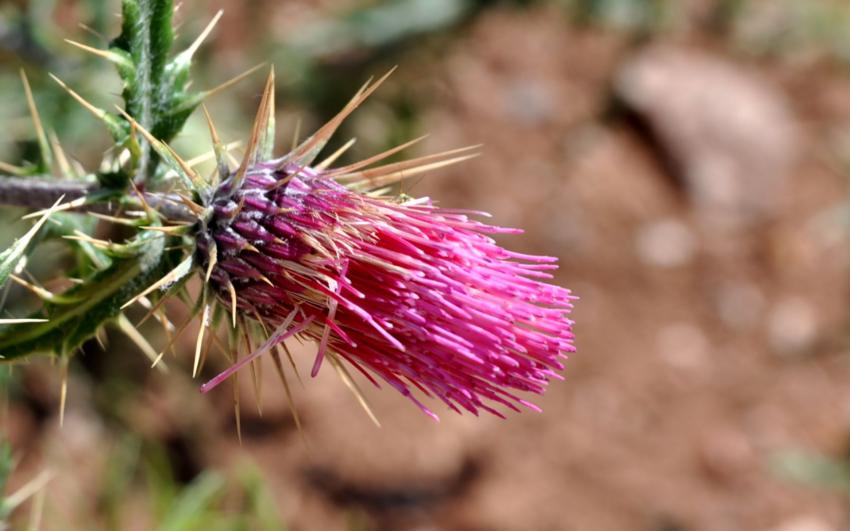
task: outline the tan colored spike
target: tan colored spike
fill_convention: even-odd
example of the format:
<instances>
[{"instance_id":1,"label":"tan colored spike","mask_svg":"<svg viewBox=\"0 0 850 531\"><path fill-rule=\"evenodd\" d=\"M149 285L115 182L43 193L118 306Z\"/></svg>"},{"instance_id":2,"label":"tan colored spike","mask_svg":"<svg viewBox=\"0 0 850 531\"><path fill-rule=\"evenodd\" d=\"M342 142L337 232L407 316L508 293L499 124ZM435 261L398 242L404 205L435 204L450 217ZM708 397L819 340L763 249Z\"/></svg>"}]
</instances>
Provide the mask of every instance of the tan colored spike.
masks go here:
<instances>
[{"instance_id":1,"label":"tan colored spike","mask_svg":"<svg viewBox=\"0 0 850 531\"><path fill-rule=\"evenodd\" d=\"M206 99L218 94L243 80L252 74L264 67L267 63L263 62L239 74L215 87L203 92L203 99Z\"/></svg>"},{"instance_id":2,"label":"tan colored spike","mask_svg":"<svg viewBox=\"0 0 850 531\"><path fill-rule=\"evenodd\" d=\"M183 333L190 323L194 321L194 315L190 315L184 322L177 330L169 341L165 348L159 353L156 359L152 365L152 368L156 366L164 356L166 352L172 349L177 340Z\"/></svg>"},{"instance_id":3,"label":"tan colored spike","mask_svg":"<svg viewBox=\"0 0 850 531\"><path fill-rule=\"evenodd\" d=\"M217 156L214 150L211 150L207 152L192 158L186 161L189 166L194 167L213 159ZM228 151L236 149L242 147L242 141L234 141L222 146L223 149Z\"/></svg>"},{"instance_id":4,"label":"tan colored spike","mask_svg":"<svg viewBox=\"0 0 850 531\"><path fill-rule=\"evenodd\" d=\"M68 379L69 375L68 369L69 361L68 357L63 357L61 363L61 376L60 393L59 416L59 425L61 429L64 423L65 410L67 401Z\"/></svg>"},{"instance_id":5,"label":"tan colored spike","mask_svg":"<svg viewBox=\"0 0 850 531\"><path fill-rule=\"evenodd\" d=\"M234 189L238 188L245 176L249 167L256 162L256 157L261 145L265 144L270 141L265 137L268 133L268 126L274 111L274 69L272 65L270 70L253 125L249 142L246 148L245 153L234 178Z\"/></svg>"},{"instance_id":6,"label":"tan colored spike","mask_svg":"<svg viewBox=\"0 0 850 531\"><path fill-rule=\"evenodd\" d=\"M356 141L356 138L352 138L336 151L325 159L320 163L315 166L315 169L322 170L327 169L331 165L341 156L353 146Z\"/></svg>"},{"instance_id":7,"label":"tan colored spike","mask_svg":"<svg viewBox=\"0 0 850 531\"><path fill-rule=\"evenodd\" d=\"M234 287L232 283L228 281L227 284L227 288L229 292L231 301L232 327L235 329L237 325L237 296Z\"/></svg>"},{"instance_id":8,"label":"tan colored spike","mask_svg":"<svg viewBox=\"0 0 850 531\"><path fill-rule=\"evenodd\" d=\"M23 216L21 219L30 219L43 216L46 214L66 211L75 209L85 205L86 197L81 197L70 202L66 203L47 209L40 210Z\"/></svg>"},{"instance_id":9,"label":"tan colored spike","mask_svg":"<svg viewBox=\"0 0 850 531\"><path fill-rule=\"evenodd\" d=\"M209 282L212 273L214 268L217 263L217 245L213 239L211 242L212 245L210 249L209 256L209 262L206 273L205 278L205 282Z\"/></svg>"},{"instance_id":10,"label":"tan colored spike","mask_svg":"<svg viewBox=\"0 0 850 531\"><path fill-rule=\"evenodd\" d=\"M394 67L383 76L375 82L367 81L343 109L315 133L296 148L292 152L285 160L294 161L299 164L307 165L311 163L344 120L355 110L398 68Z\"/></svg>"},{"instance_id":11,"label":"tan colored spike","mask_svg":"<svg viewBox=\"0 0 850 531\"><path fill-rule=\"evenodd\" d=\"M197 377L199 371L202 348L204 341L205 334L209 326L210 313L211 305L204 302L202 316L199 330L196 342L195 354L194 358L192 376L193 378ZM203 295L205 301L206 299L206 291L205 289Z\"/></svg>"},{"instance_id":12,"label":"tan colored spike","mask_svg":"<svg viewBox=\"0 0 850 531\"><path fill-rule=\"evenodd\" d=\"M161 156L165 159L169 158L176 163L185 174L188 179L199 189L208 188L208 183L192 168L167 144L154 137L147 129L140 124L122 108L116 106L117 111L130 123L134 131L138 131ZM142 194L138 194L141 201L145 201ZM204 209L199 206L201 213Z\"/></svg>"},{"instance_id":13,"label":"tan colored spike","mask_svg":"<svg viewBox=\"0 0 850 531\"><path fill-rule=\"evenodd\" d=\"M117 217L95 212L87 212L87 214L98 219L112 223L127 226L135 226L139 223L138 219L123 218Z\"/></svg>"},{"instance_id":14,"label":"tan colored spike","mask_svg":"<svg viewBox=\"0 0 850 531\"><path fill-rule=\"evenodd\" d=\"M91 54L117 64L119 63L128 64L126 58L111 51L106 49L101 49L92 47L66 38L64 42L84 51Z\"/></svg>"},{"instance_id":15,"label":"tan colored spike","mask_svg":"<svg viewBox=\"0 0 850 531\"><path fill-rule=\"evenodd\" d=\"M20 74L24 89L26 99L36 132L38 142L41 153L48 165L52 167L52 155L45 131L32 94L31 88L24 70L20 68Z\"/></svg>"},{"instance_id":16,"label":"tan colored spike","mask_svg":"<svg viewBox=\"0 0 850 531\"><path fill-rule=\"evenodd\" d=\"M342 167L333 169L329 174L331 175L344 175L362 169L387 158L415 144L420 142L430 135L423 135L407 142L378 154L358 162Z\"/></svg>"},{"instance_id":17,"label":"tan colored spike","mask_svg":"<svg viewBox=\"0 0 850 531\"><path fill-rule=\"evenodd\" d=\"M303 434L302 427L300 419L282 363L280 354L283 349L282 345L279 344L271 349L271 354L276 371L285 391L285 396L293 416L294 421L299 432ZM254 317L260 325L267 338L269 335L269 330L259 312L254 310Z\"/></svg>"},{"instance_id":18,"label":"tan colored spike","mask_svg":"<svg viewBox=\"0 0 850 531\"><path fill-rule=\"evenodd\" d=\"M95 106L86 100L76 92L65 84L61 79L60 79L51 73L48 75L67 92L79 103L86 109L99 119L103 120L107 115L106 111Z\"/></svg>"},{"instance_id":19,"label":"tan colored spike","mask_svg":"<svg viewBox=\"0 0 850 531\"><path fill-rule=\"evenodd\" d=\"M284 389L285 396L294 420L297 430L303 435L303 429L300 418L283 366L280 353L281 348L278 344L271 352L272 358L276 371Z\"/></svg>"},{"instance_id":20,"label":"tan colored spike","mask_svg":"<svg viewBox=\"0 0 850 531\"><path fill-rule=\"evenodd\" d=\"M299 116L296 120L293 135L290 151L294 151L298 145L300 139L300 135L302 124L302 120Z\"/></svg>"},{"instance_id":21,"label":"tan colored spike","mask_svg":"<svg viewBox=\"0 0 850 531\"><path fill-rule=\"evenodd\" d=\"M473 154L413 167L408 169L400 170L383 174L378 173L370 176L366 179L349 184L352 188L367 187L380 187L384 186L441 168L459 163L480 156L477 154Z\"/></svg>"},{"instance_id":22,"label":"tan colored spike","mask_svg":"<svg viewBox=\"0 0 850 531\"><path fill-rule=\"evenodd\" d=\"M189 256L168 273L120 307L124 309L141 299L153 291L171 283L186 275L193 264L193 257Z\"/></svg>"},{"instance_id":23,"label":"tan colored spike","mask_svg":"<svg viewBox=\"0 0 850 531\"><path fill-rule=\"evenodd\" d=\"M262 375L261 357L251 360L250 367L251 375L256 407L257 407L258 416L263 417L262 406L262 394L261 373ZM248 328L243 322L242 329L246 344L247 352L253 352L254 348L250 338Z\"/></svg>"},{"instance_id":24,"label":"tan colored spike","mask_svg":"<svg viewBox=\"0 0 850 531\"><path fill-rule=\"evenodd\" d=\"M11 274L10 277L12 280L31 292L42 300L49 301L55 297L55 294L44 288L36 285L25 280L14 274Z\"/></svg>"},{"instance_id":25,"label":"tan colored spike","mask_svg":"<svg viewBox=\"0 0 850 531\"><path fill-rule=\"evenodd\" d=\"M23 176L28 172L25 168L17 166L4 162L0 161L0 171L13 175L18 176Z\"/></svg>"},{"instance_id":26,"label":"tan colored spike","mask_svg":"<svg viewBox=\"0 0 850 531\"><path fill-rule=\"evenodd\" d=\"M66 154L60 143L55 131L51 130L48 134L50 144L60 175L66 178L76 178L80 176L78 174L70 163Z\"/></svg>"},{"instance_id":27,"label":"tan colored spike","mask_svg":"<svg viewBox=\"0 0 850 531\"><path fill-rule=\"evenodd\" d=\"M9 319L0 319L0 324L6 325L7 324L20 324L37 323L41 323L48 322L48 319L24 318L11 318Z\"/></svg>"},{"instance_id":28,"label":"tan colored spike","mask_svg":"<svg viewBox=\"0 0 850 531\"><path fill-rule=\"evenodd\" d=\"M192 199L185 195L180 193L176 193L175 195L179 200L180 204L181 204L187 208L196 216L200 217L205 211L204 207L194 202Z\"/></svg>"},{"instance_id":29,"label":"tan colored spike","mask_svg":"<svg viewBox=\"0 0 850 531\"><path fill-rule=\"evenodd\" d=\"M220 9L202 32L190 46L179 55L190 58L195 54L206 38L207 38L221 18L223 14L223 10Z\"/></svg>"},{"instance_id":30,"label":"tan colored spike","mask_svg":"<svg viewBox=\"0 0 850 531\"><path fill-rule=\"evenodd\" d=\"M198 174L190 164L182 159L170 145L162 143L161 144L192 182L198 189L205 189L209 187L209 183L199 174Z\"/></svg>"},{"instance_id":31,"label":"tan colored spike","mask_svg":"<svg viewBox=\"0 0 850 531\"><path fill-rule=\"evenodd\" d=\"M387 164L378 167L365 170L355 171L351 171L340 168L332 170L329 175L338 180L344 181L346 180L367 179L371 176L380 176L389 173L407 169L419 166L433 162L446 160L458 156L463 156L481 147L480 144L445 151Z\"/></svg>"},{"instance_id":32,"label":"tan colored spike","mask_svg":"<svg viewBox=\"0 0 850 531\"><path fill-rule=\"evenodd\" d=\"M286 343L284 342L279 345L284 351L287 357L289 363L299 383L303 388L304 382L300 376L300 372L295 364L293 355Z\"/></svg>"},{"instance_id":33,"label":"tan colored spike","mask_svg":"<svg viewBox=\"0 0 850 531\"><path fill-rule=\"evenodd\" d=\"M125 314L120 313L117 319L117 325L120 331L129 339L148 357L151 362L157 361L157 353L146 339L132 324ZM158 363L157 368L163 372L167 372L168 368L164 363Z\"/></svg>"},{"instance_id":34,"label":"tan colored spike","mask_svg":"<svg viewBox=\"0 0 850 531\"><path fill-rule=\"evenodd\" d=\"M326 354L331 364L337 372L340 378L352 393L360 405L375 425L379 428L382 427L380 423L366 399L364 394L347 369L333 352L329 350Z\"/></svg>"}]
</instances>

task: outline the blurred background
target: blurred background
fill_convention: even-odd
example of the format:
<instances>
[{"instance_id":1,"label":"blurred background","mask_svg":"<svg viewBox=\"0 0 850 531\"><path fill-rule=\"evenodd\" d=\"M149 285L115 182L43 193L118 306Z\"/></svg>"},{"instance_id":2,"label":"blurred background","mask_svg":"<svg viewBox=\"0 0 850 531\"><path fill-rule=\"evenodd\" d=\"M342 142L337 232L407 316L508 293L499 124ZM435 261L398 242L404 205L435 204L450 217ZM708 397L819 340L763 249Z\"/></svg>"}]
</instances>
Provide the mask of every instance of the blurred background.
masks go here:
<instances>
[{"instance_id":1,"label":"blurred background","mask_svg":"<svg viewBox=\"0 0 850 531\"><path fill-rule=\"evenodd\" d=\"M183 45L190 43L220 7L226 15L200 53L194 73L196 87L210 88L260 62L274 64L278 78L279 152L289 147L298 124L306 134L338 110L366 79L399 64L399 71L349 120L329 150L357 136L348 159L359 159L421 134L431 135L408 155L483 143L483 157L406 183L402 191L432 197L443 206L488 211L499 225L525 228L526 234L500 240L513 250L558 256L562 266L555 279L581 296L575 311L578 353L539 403L543 414L510 415L508 419L461 417L439 408L441 423L433 422L397 393L364 388L383 427L377 429L330 369L309 380L312 347L294 345L305 382L294 390L301 432L272 370L265 371L260 414L249 378L241 378L241 445L236 432L232 392L225 387L202 397L190 377L195 331L184 332L167 374L154 370L136 346L115 329L87 345L71 364L64 427L58 423L61 369L43 358L2 372L2 430L11 448L0 456L0 478L11 493L49 471L49 483L16 510L0 503L13 528L123 530L459 530L838 531L850 529L850 266L847 241L850 224L850 3L842 0L244 0L240 2L185 0L176 15ZM17 71L25 68L43 118L73 157L92 169L110 143L106 132L46 76L51 71L102 108L119 101L120 86L110 65L64 43L65 37L101 48L118 32L117 1L16 0L0 2L0 160L18 164L34 156L35 138ZM225 142L246 139L264 80L258 73L207 103ZM179 154L192 158L211 149L204 121L195 115L175 144ZM60 246L39 250L30 270L44 280L64 267ZM0 248L25 231L19 210L3 209ZM34 300L20 288L8 292L7 309L23 312ZM154 346L164 346L159 328L147 322L142 330ZM183 323L188 312L179 302L171 308L174 323ZM210 360L208 373L226 366L225 360Z\"/></svg>"}]
</instances>

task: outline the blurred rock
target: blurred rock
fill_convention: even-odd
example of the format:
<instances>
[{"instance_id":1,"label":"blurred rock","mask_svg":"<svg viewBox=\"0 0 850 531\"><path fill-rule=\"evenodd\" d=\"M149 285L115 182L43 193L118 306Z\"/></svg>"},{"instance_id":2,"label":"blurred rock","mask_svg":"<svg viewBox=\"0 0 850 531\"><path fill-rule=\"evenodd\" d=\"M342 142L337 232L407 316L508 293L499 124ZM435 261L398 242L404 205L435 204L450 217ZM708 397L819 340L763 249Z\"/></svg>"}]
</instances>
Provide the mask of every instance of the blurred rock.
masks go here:
<instances>
[{"instance_id":1,"label":"blurred rock","mask_svg":"<svg viewBox=\"0 0 850 531\"><path fill-rule=\"evenodd\" d=\"M768 322L768 330L770 343L775 352L785 355L792 355L807 351L814 345L818 335L818 323L817 312L811 303L801 297L789 297L780 301L771 309Z\"/></svg>"},{"instance_id":2,"label":"blurred rock","mask_svg":"<svg viewBox=\"0 0 850 531\"><path fill-rule=\"evenodd\" d=\"M636 246L639 257L645 264L661 267L673 267L685 265L693 259L696 249L696 243L694 235L686 225L674 219L655 221L642 225L638 230L636 236Z\"/></svg>"},{"instance_id":3,"label":"blurred rock","mask_svg":"<svg viewBox=\"0 0 850 531\"><path fill-rule=\"evenodd\" d=\"M716 481L723 483L730 483L740 478L742 474L757 467L758 461L756 454L750 442L742 432L730 429L717 429L703 436L698 445L700 463L708 476Z\"/></svg>"},{"instance_id":4,"label":"blurred rock","mask_svg":"<svg viewBox=\"0 0 850 531\"><path fill-rule=\"evenodd\" d=\"M817 516L799 516L786 521L773 528L772 531L835 531L834 527L827 523Z\"/></svg>"},{"instance_id":5,"label":"blurred rock","mask_svg":"<svg viewBox=\"0 0 850 531\"><path fill-rule=\"evenodd\" d=\"M555 109L553 98L548 86L538 80L523 78L518 78L508 85L506 97L507 111L524 125L534 126L544 123L554 115Z\"/></svg>"},{"instance_id":6,"label":"blurred rock","mask_svg":"<svg viewBox=\"0 0 850 531\"><path fill-rule=\"evenodd\" d=\"M664 327L659 331L657 340L660 355L664 361L674 367L684 369L699 369L705 367L708 361L709 342L704 332L697 326L686 323L675 323Z\"/></svg>"},{"instance_id":7,"label":"blurred rock","mask_svg":"<svg viewBox=\"0 0 850 531\"><path fill-rule=\"evenodd\" d=\"M765 304L765 298L760 288L756 285L748 282L738 281L722 282L715 294L716 298L715 302L718 315L725 325L735 330L744 330L752 328L757 325L762 315Z\"/></svg>"},{"instance_id":8,"label":"blurred rock","mask_svg":"<svg viewBox=\"0 0 850 531\"><path fill-rule=\"evenodd\" d=\"M779 207L780 194L798 151L796 128L787 103L777 89L760 77L724 60L701 53L667 46L650 48L628 61L618 74L615 89L619 98L645 121L652 131L665 155L675 167L703 221L727 227L734 227L775 214Z\"/></svg>"}]
</instances>

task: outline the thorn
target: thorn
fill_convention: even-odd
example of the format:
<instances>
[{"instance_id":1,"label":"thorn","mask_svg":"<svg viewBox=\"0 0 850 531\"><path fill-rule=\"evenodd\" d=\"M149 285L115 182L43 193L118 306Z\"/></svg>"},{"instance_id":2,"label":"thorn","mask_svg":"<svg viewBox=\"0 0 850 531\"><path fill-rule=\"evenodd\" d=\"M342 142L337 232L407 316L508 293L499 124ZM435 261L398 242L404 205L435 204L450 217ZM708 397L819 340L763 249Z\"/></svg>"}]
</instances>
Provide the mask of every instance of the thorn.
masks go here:
<instances>
[{"instance_id":1,"label":"thorn","mask_svg":"<svg viewBox=\"0 0 850 531\"><path fill-rule=\"evenodd\" d=\"M334 353L329 351L327 354L330 363L336 370L342 381L354 395L359 404L364 410L375 425L379 428L381 427L379 420L372 410L361 389L353 379L345 366L341 362Z\"/></svg>"},{"instance_id":2,"label":"thorn","mask_svg":"<svg viewBox=\"0 0 850 531\"><path fill-rule=\"evenodd\" d=\"M209 262L205 277L205 282L209 282L213 269L217 263L217 246L214 240L210 239L212 246L209 253Z\"/></svg>"},{"instance_id":3,"label":"thorn","mask_svg":"<svg viewBox=\"0 0 850 531\"><path fill-rule=\"evenodd\" d=\"M193 265L193 257L189 256L163 277L121 306L122 310L136 302L143 297L155 290L178 280L189 273Z\"/></svg>"},{"instance_id":4,"label":"thorn","mask_svg":"<svg viewBox=\"0 0 850 531\"><path fill-rule=\"evenodd\" d=\"M11 164L4 162L0 161L0 171L13 175L18 176L23 176L27 174L27 169L22 167L15 166Z\"/></svg>"},{"instance_id":5,"label":"thorn","mask_svg":"<svg viewBox=\"0 0 850 531\"><path fill-rule=\"evenodd\" d=\"M118 111L131 125L136 130L143 136L160 156L167 162L171 162L176 163L179 169L183 171L184 175L196 189L205 189L209 187L206 181L202 178L168 145L155 138L154 136L123 109L117 106L115 107Z\"/></svg>"},{"instance_id":6,"label":"thorn","mask_svg":"<svg viewBox=\"0 0 850 531\"><path fill-rule=\"evenodd\" d=\"M342 155L352 147L356 141L356 138L352 138L336 151L314 167L315 169L320 170L325 170L332 164Z\"/></svg>"},{"instance_id":7,"label":"thorn","mask_svg":"<svg viewBox=\"0 0 850 531\"><path fill-rule=\"evenodd\" d=\"M397 67L393 67L375 83L371 83L371 79L367 81L343 109L315 133L296 148L286 157L287 161L295 160L298 164L310 164L318 154L343 121L356 109L395 71Z\"/></svg>"},{"instance_id":8,"label":"thorn","mask_svg":"<svg viewBox=\"0 0 850 531\"><path fill-rule=\"evenodd\" d=\"M217 159L216 151L212 150L207 152L203 154L188 160L187 164L192 167L196 166L216 157ZM236 149L242 147L242 141L235 141L222 146L221 147L223 151L228 151Z\"/></svg>"},{"instance_id":9,"label":"thorn","mask_svg":"<svg viewBox=\"0 0 850 531\"><path fill-rule=\"evenodd\" d=\"M284 371L280 354L280 344L274 349L272 351L272 358L276 371L284 389L286 399L288 403L289 407L292 412L294 421L299 432L303 435L303 430L297 408L295 404L289 383Z\"/></svg>"},{"instance_id":10,"label":"thorn","mask_svg":"<svg viewBox=\"0 0 850 531\"><path fill-rule=\"evenodd\" d=\"M223 144L217 132L213 121L205 105L201 105L210 133L211 138L214 148L214 152L217 161L218 179L221 180L225 178L229 175L230 171L225 155L229 153L229 148ZM214 185L218 185L217 181Z\"/></svg>"},{"instance_id":11,"label":"thorn","mask_svg":"<svg viewBox=\"0 0 850 531\"><path fill-rule=\"evenodd\" d=\"M200 358L200 362L198 368L198 372L202 371L207 359L213 343L218 343L218 338L216 332L214 328L210 327L207 334L207 341L206 341Z\"/></svg>"},{"instance_id":12,"label":"thorn","mask_svg":"<svg viewBox=\"0 0 850 531\"><path fill-rule=\"evenodd\" d=\"M95 212L87 212L87 214L98 219L112 223L127 226L137 227L142 220L137 219L121 218Z\"/></svg>"},{"instance_id":13,"label":"thorn","mask_svg":"<svg viewBox=\"0 0 850 531\"><path fill-rule=\"evenodd\" d=\"M230 295L231 301L232 327L235 329L237 325L237 296L234 287L232 283L228 281L227 286Z\"/></svg>"},{"instance_id":14,"label":"thorn","mask_svg":"<svg viewBox=\"0 0 850 531\"><path fill-rule=\"evenodd\" d=\"M81 197L70 202L47 209L40 210L23 216L21 219L25 220L43 216L49 213L61 212L74 209L85 205L86 201L86 197Z\"/></svg>"},{"instance_id":15,"label":"thorn","mask_svg":"<svg viewBox=\"0 0 850 531\"><path fill-rule=\"evenodd\" d=\"M293 136L292 143L290 151L294 151L296 148L300 139L300 132L302 124L302 120L299 116L296 120Z\"/></svg>"},{"instance_id":16,"label":"thorn","mask_svg":"<svg viewBox=\"0 0 850 531\"><path fill-rule=\"evenodd\" d=\"M188 234L189 230L193 225L183 224L184 225L161 226L142 226L138 227L142 230L145 230L158 232L174 236L180 236Z\"/></svg>"},{"instance_id":17,"label":"thorn","mask_svg":"<svg viewBox=\"0 0 850 531\"><path fill-rule=\"evenodd\" d=\"M61 366L60 404L59 411L59 423L60 429L64 424L64 420L66 404L67 400L68 378L69 375L68 370L69 361L67 357L62 357Z\"/></svg>"},{"instance_id":18,"label":"thorn","mask_svg":"<svg viewBox=\"0 0 850 531\"><path fill-rule=\"evenodd\" d=\"M274 128L273 114L274 110L274 68L271 67L252 128L252 132L242 161L234 178L234 189L238 188L245 176L250 165L256 162L258 152L274 139L267 138L274 133L270 135L269 127Z\"/></svg>"},{"instance_id":19,"label":"thorn","mask_svg":"<svg viewBox=\"0 0 850 531\"><path fill-rule=\"evenodd\" d=\"M225 380L236 373L246 365L250 363L259 356L286 339L304 331L310 325L313 320L312 316L307 318L299 324L287 330L297 314L297 309L294 309L278 328L264 343L249 354L235 363L230 367L213 378L201 386L201 392L206 393L213 389Z\"/></svg>"},{"instance_id":20,"label":"thorn","mask_svg":"<svg viewBox=\"0 0 850 531\"><path fill-rule=\"evenodd\" d=\"M131 64L126 57L108 50L91 47L87 45L66 38L64 41L69 44L89 53L107 60L115 64L128 67L132 65Z\"/></svg>"},{"instance_id":21,"label":"thorn","mask_svg":"<svg viewBox=\"0 0 850 531\"><path fill-rule=\"evenodd\" d=\"M107 43L108 39L106 37L89 26L83 23L78 23L78 27L83 30L87 32L96 38Z\"/></svg>"},{"instance_id":22,"label":"thorn","mask_svg":"<svg viewBox=\"0 0 850 531\"><path fill-rule=\"evenodd\" d=\"M339 174L337 175L347 174L368 166L385 159L415 144L420 142L429 136L426 134L378 154L363 160L340 168L336 168L329 173L329 175Z\"/></svg>"},{"instance_id":23,"label":"thorn","mask_svg":"<svg viewBox=\"0 0 850 531\"><path fill-rule=\"evenodd\" d=\"M48 319L24 318L11 318L9 319L0 319L0 324L4 325L11 324L41 323L48 322Z\"/></svg>"},{"instance_id":24,"label":"thorn","mask_svg":"<svg viewBox=\"0 0 850 531\"><path fill-rule=\"evenodd\" d=\"M195 316L194 314L189 316L184 322L177 330L172 337L166 347L162 350L154 361L152 367L155 367L164 356L167 351L171 350L174 345L176 341L182 334L191 322L193 322Z\"/></svg>"},{"instance_id":25,"label":"thorn","mask_svg":"<svg viewBox=\"0 0 850 531\"><path fill-rule=\"evenodd\" d=\"M10 274L9 276L12 280L30 291L35 295L44 301L48 301L52 300L56 295L49 291L44 288L37 286L21 278L14 274Z\"/></svg>"},{"instance_id":26,"label":"thorn","mask_svg":"<svg viewBox=\"0 0 850 531\"><path fill-rule=\"evenodd\" d=\"M197 204L188 197L182 194L174 194L178 197L180 204L185 206L195 215L200 218L204 214L205 210L202 206Z\"/></svg>"},{"instance_id":27,"label":"thorn","mask_svg":"<svg viewBox=\"0 0 850 531\"><path fill-rule=\"evenodd\" d=\"M461 156L427 164L415 165L416 159L388 165L372 170L365 170L359 173L364 179L349 184L348 186L352 188L369 187L381 187L405 179L431 171L478 157L480 154L476 153L468 155ZM396 166L403 168L401 169L394 171Z\"/></svg>"},{"instance_id":28,"label":"thorn","mask_svg":"<svg viewBox=\"0 0 850 531\"><path fill-rule=\"evenodd\" d=\"M105 111L91 104L76 92L69 87L60 79L50 72L49 76L76 100L82 106L105 124L107 128L113 136L117 136L119 132L122 132L121 126Z\"/></svg>"},{"instance_id":29,"label":"thorn","mask_svg":"<svg viewBox=\"0 0 850 531\"><path fill-rule=\"evenodd\" d=\"M205 91L201 93L201 100L205 100L227 89L243 80L266 65L265 62L257 65L240 74L211 89Z\"/></svg>"},{"instance_id":30,"label":"thorn","mask_svg":"<svg viewBox=\"0 0 850 531\"><path fill-rule=\"evenodd\" d=\"M204 302L204 306L200 329L197 337L192 376L193 378L197 377L200 364L201 352L205 333L209 325L210 309L210 305ZM204 300L206 300L206 288L203 295Z\"/></svg>"},{"instance_id":31,"label":"thorn","mask_svg":"<svg viewBox=\"0 0 850 531\"><path fill-rule=\"evenodd\" d=\"M162 146L168 151L172 158L179 166L190 180L194 186L194 189L198 191L209 189L209 183L202 177L185 161L180 157L172 147L162 142Z\"/></svg>"},{"instance_id":32,"label":"thorn","mask_svg":"<svg viewBox=\"0 0 850 531\"><path fill-rule=\"evenodd\" d=\"M160 318L157 311L163 305L167 298L168 297L163 296L158 299L156 303L155 303L150 307L145 315L135 326L140 328L152 315L157 315L157 319L161 322L164 320L168 322L164 315ZM140 299L140 302L147 300L146 296L145 298ZM174 325L171 325L172 330Z\"/></svg>"},{"instance_id":33,"label":"thorn","mask_svg":"<svg viewBox=\"0 0 850 531\"><path fill-rule=\"evenodd\" d=\"M238 384L238 374L234 376L233 385L233 398L234 412L237 431L237 436L240 446L243 444L241 428L241 419L240 396Z\"/></svg>"},{"instance_id":34,"label":"thorn","mask_svg":"<svg viewBox=\"0 0 850 531\"><path fill-rule=\"evenodd\" d=\"M192 58L203 42L209 35L219 21L223 14L223 10L220 9L198 37L196 39L185 51L180 54L180 57L188 61Z\"/></svg>"},{"instance_id":35,"label":"thorn","mask_svg":"<svg viewBox=\"0 0 850 531\"><path fill-rule=\"evenodd\" d=\"M25 95L36 133L41 156L45 164L49 169L52 165L52 155L48 141L35 102L27 77L25 73L24 69L20 69L20 74L24 89Z\"/></svg>"},{"instance_id":36,"label":"thorn","mask_svg":"<svg viewBox=\"0 0 850 531\"><path fill-rule=\"evenodd\" d=\"M157 362L157 354L155 350L139 331L133 325L124 313L119 313L116 323L120 331L126 335L153 363ZM167 372L167 366L163 363L157 364L157 368L161 369L163 372Z\"/></svg>"},{"instance_id":37,"label":"thorn","mask_svg":"<svg viewBox=\"0 0 850 531\"><path fill-rule=\"evenodd\" d=\"M256 406L259 416L262 417L261 386L258 375L261 373L261 365L260 365L262 358L258 357L249 363L251 371L252 382ZM248 331L248 329L243 319L242 326L242 330L248 352L253 352L253 348Z\"/></svg>"},{"instance_id":38,"label":"thorn","mask_svg":"<svg viewBox=\"0 0 850 531\"><path fill-rule=\"evenodd\" d=\"M52 151L55 156L59 172L62 176L69 179L78 178L80 177L72 167L68 160L67 156L55 132L51 130L48 135Z\"/></svg>"}]
</instances>

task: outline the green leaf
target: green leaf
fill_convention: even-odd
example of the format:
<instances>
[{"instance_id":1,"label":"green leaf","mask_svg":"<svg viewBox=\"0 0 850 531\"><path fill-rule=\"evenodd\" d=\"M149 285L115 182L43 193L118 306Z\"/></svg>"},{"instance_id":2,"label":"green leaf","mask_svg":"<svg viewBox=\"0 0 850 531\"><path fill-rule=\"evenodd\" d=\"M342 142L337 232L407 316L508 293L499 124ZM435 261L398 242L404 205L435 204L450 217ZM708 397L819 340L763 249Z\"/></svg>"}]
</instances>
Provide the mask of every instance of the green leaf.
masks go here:
<instances>
[{"instance_id":1,"label":"green leaf","mask_svg":"<svg viewBox=\"0 0 850 531\"><path fill-rule=\"evenodd\" d=\"M9 277L14 271L20 261L23 257L27 247L40 229L55 210L58 205L58 202L54 207L47 211L25 235L14 242L11 247L0 253L0 288L7 282Z\"/></svg>"},{"instance_id":2,"label":"green leaf","mask_svg":"<svg viewBox=\"0 0 850 531\"><path fill-rule=\"evenodd\" d=\"M206 521L217 503L224 494L226 485L224 478L217 474L208 472L201 475L182 491L172 508L160 526L160 531L185 531L204 528L200 524Z\"/></svg>"},{"instance_id":3,"label":"green leaf","mask_svg":"<svg viewBox=\"0 0 850 531\"><path fill-rule=\"evenodd\" d=\"M167 237L149 230L136 239L145 244L140 246L140 254L134 257L114 260L109 267L95 274L83 283L64 292L61 297L81 300L78 304L69 305L46 303L43 311L30 317L49 319L43 323L26 323L11 325L0 328L0 352L5 361L13 360L37 351L51 351L64 355L70 353L93 335L101 325L117 316L123 305L174 267L183 253L180 249L165 250Z\"/></svg>"}]
</instances>

